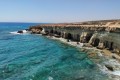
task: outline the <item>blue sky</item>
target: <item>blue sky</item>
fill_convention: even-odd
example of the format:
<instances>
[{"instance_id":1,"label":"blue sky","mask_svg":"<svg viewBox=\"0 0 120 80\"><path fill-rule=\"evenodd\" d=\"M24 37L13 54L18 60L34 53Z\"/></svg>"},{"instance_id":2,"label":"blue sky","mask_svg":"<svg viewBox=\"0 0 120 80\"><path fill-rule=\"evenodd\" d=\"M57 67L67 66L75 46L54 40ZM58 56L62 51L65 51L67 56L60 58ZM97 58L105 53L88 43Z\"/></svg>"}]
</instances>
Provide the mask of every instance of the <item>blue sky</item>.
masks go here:
<instances>
[{"instance_id":1,"label":"blue sky","mask_svg":"<svg viewBox=\"0 0 120 80\"><path fill-rule=\"evenodd\" d=\"M53 22L59 23L57 22L75 22L88 21L93 20L110 19L120 19L120 0L0 0L0 22L50 22L48 23Z\"/></svg>"}]
</instances>

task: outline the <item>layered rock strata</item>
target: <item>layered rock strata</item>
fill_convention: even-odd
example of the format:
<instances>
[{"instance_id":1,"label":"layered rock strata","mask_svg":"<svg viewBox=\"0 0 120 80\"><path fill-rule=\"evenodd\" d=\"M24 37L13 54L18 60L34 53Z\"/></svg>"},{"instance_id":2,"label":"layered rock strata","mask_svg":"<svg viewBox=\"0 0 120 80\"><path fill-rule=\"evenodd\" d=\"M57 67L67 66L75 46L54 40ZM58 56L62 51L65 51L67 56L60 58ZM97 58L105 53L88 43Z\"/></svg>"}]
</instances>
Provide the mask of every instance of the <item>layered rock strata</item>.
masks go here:
<instances>
[{"instance_id":1,"label":"layered rock strata","mask_svg":"<svg viewBox=\"0 0 120 80\"><path fill-rule=\"evenodd\" d=\"M48 24L33 26L32 26L28 29L32 32L31 33L47 35L51 36L60 37L67 39L68 42L70 40L83 43L87 43L92 46L96 47L100 49L107 49L113 52L114 53L118 53L116 54L120 55L120 20L104 20L102 21L92 21L77 23L68 23L52 24Z\"/></svg>"}]
</instances>

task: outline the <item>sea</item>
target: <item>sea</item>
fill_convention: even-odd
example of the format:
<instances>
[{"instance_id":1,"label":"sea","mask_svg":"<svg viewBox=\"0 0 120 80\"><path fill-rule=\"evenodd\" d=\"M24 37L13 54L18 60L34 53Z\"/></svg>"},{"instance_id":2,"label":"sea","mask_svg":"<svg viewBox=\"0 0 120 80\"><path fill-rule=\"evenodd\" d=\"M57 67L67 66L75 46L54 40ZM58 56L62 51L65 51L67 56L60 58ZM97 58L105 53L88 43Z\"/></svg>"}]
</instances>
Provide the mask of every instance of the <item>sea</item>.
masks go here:
<instances>
[{"instance_id":1,"label":"sea","mask_svg":"<svg viewBox=\"0 0 120 80\"><path fill-rule=\"evenodd\" d=\"M27 29L31 26L36 25L38 25L38 23L0 23L0 80L108 80L108 78L105 74L101 72L95 63L90 59L88 57L86 53L81 51L79 49L63 43L59 41L50 39L44 36L26 33L27 34L15 34L10 32L15 32L15 31Z\"/></svg>"}]
</instances>

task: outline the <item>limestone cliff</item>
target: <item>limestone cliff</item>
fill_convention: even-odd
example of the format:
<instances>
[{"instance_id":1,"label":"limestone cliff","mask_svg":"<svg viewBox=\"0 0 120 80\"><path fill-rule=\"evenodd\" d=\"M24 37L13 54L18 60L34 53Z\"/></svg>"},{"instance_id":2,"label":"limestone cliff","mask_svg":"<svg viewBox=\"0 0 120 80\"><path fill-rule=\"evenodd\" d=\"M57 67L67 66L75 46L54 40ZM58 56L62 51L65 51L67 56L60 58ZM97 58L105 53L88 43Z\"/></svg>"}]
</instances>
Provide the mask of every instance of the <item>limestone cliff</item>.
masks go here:
<instances>
[{"instance_id":1,"label":"limestone cliff","mask_svg":"<svg viewBox=\"0 0 120 80\"><path fill-rule=\"evenodd\" d=\"M66 39L75 41L84 43L88 43L93 46L98 48L103 49L105 48L110 50L115 53L120 54L120 20L104 20L100 21L92 21L76 23L68 23L52 24L48 24L33 26L28 29L33 33L42 34L43 34L43 29L45 33L44 34L51 36L56 36L56 35L60 37L62 37Z\"/></svg>"}]
</instances>

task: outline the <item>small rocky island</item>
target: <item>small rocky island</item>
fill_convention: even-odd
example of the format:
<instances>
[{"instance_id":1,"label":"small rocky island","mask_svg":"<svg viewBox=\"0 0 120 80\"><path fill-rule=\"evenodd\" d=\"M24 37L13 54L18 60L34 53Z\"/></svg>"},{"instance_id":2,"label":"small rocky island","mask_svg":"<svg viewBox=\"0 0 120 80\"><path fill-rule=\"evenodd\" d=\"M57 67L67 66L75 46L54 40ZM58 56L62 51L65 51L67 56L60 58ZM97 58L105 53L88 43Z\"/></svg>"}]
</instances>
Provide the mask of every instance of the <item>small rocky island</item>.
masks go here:
<instances>
[{"instance_id":1,"label":"small rocky island","mask_svg":"<svg viewBox=\"0 0 120 80\"><path fill-rule=\"evenodd\" d=\"M65 41L69 44L73 44L74 46L78 46L80 45L81 50L87 52L90 58L92 58L95 62L100 63L99 60L101 56L106 58L108 58L108 55L111 58L117 60L119 64L120 58L120 20L101 20L99 21L89 21L85 22L67 23L63 23L49 24L45 24L33 26L30 27L29 30L32 34L41 34L45 36L53 37L62 41L62 39L67 40ZM102 62L105 64L97 65L101 68L103 68L107 69L109 74L111 75L112 79L117 78L115 77L120 78L120 74L117 76L108 71L116 71L116 70L120 71L120 66L116 64L113 65L113 63L115 63L114 60L111 62L107 59L106 62ZM114 77L112 76L115 75ZM99 55L99 59L98 57Z\"/></svg>"}]
</instances>

